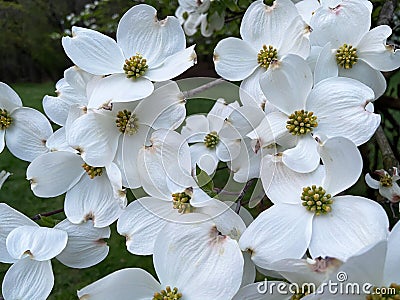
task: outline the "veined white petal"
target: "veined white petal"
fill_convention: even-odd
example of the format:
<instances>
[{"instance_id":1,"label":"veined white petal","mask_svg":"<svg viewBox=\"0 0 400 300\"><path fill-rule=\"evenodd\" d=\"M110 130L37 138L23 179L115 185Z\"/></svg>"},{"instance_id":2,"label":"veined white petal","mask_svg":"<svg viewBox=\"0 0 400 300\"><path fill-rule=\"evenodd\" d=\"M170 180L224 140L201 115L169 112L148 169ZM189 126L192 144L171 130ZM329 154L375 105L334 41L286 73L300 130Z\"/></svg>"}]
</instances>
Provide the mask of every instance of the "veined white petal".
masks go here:
<instances>
[{"instance_id":1,"label":"veined white petal","mask_svg":"<svg viewBox=\"0 0 400 300\"><path fill-rule=\"evenodd\" d=\"M91 179L86 173L77 184L72 189L68 191L65 198L64 209L66 215L69 221L75 224L79 224L86 221L91 220L94 222L94 227L99 227L99 228L108 226L118 219L123 210L126 206L126 198L123 194L122 197L116 198L115 197L109 178L104 174Z\"/></svg>"},{"instance_id":2,"label":"veined white petal","mask_svg":"<svg viewBox=\"0 0 400 300\"><path fill-rule=\"evenodd\" d=\"M258 66L257 57L257 51L253 48L251 44L237 38L230 37L220 41L217 45L214 51L214 60L216 72L222 77L228 80L235 81L243 80L251 75L255 71Z\"/></svg>"},{"instance_id":3,"label":"veined white petal","mask_svg":"<svg viewBox=\"0 0 400 300\"><path fill-rule=\"evenodd\" d=\"M296 16L292 21L288 28L286 29L282 38L281 43L278 47L278 56L282 57L288 54L292 54L297 55L305 59L309 56L310 50L310 42L308 36L310 32L309 26L304 22L301 16Z\"/></svg>"},{"instance_id":4,"label":"veined white petal","mask_svg":"<svg viewBox=\"0 0 400 300\"><path fill-rule=\"evenodd\" d=\"M112 187L115 199L120 199L121 201L125 201L125 191L122 187L122 177L121 172L117 165L113 162L109 164L111 165L106 166L105 169L108 178Z\"/></svg>"},{"instance_id":5,"label":"veined white petal","mask_svg":"<svg viewBox=\"0 0 400 300\"><path fill-rule=\"evenodd\" d=\"M322 185L327 192L333 196L341 192L355 184L360 176L362 171L362 164L363 164L361 155L355 144L351 141L342 137L336 137L326 140L318 149L318 150L326 169L326 175Z\"/></svg>"},{"instance_id":6,"label":"veined white petal","mask_svg":"<svg viewBox=\"0 0 400 300\"><path fill-rule=\"evenodd\" d=\"M31 188L35 195L41 197L52 197L60 195L66 192L77 183L85 171L82 167L83 161L78 154L67 151L57 151L44 154L35 159L27 168L27 178L31 184Z\"/></svg>"},{"instance_id":7,"label":"veined white petal","mask_svg":"<svg viewBox=\"0 0 400 300\"><path fill-rule=\"evenodd\" d=\"M172 79L178 76L197 63L197 57L196 53L194 49L195 45L187 48L173 54L165 58L165 60L160 64L154 67L150 67L143 76L148 79L152 81L158 82Z\"/></svg>"},{"instance_id":8,"label":"veined white petal","mask_svg":"<svg viewBox=\"0 0 400 300\"><path fill-rule=\"evenodd\" d=\"M75 65L88 72L95 75L106 75L114 73L123 73L123 67L125 62L125 58L121 50L115 41L111 38L103 34L93 30L79 27L72 27L72 37L62 37L62 44L65 52Z\"/></svg>"},{"instance_id":9,"label":"veined white petal","mask_svg":"<svg viewBox=\"0 0 400 300\"><path fill-rule=\"evenodd\" d=\"M88 83L94 79L98 79L102 77L96 76L83 70L76 66L72 66L64 71L64 78L68 85L74 89L80 95L86 95ZM87 98L86 100L86 105L87 103Z\"/></svg>"},{"instance_id":10,"label":"veined white petal","mask_svg":"<svg viewBox=\"0 0 400 300\"><path fill-rule=\"evenodd\" d=\"M241 141L239 140L230 140L221 138L219 143L216 148L216 155L219 160L224 162L231 161L236 158L239 154L241 146Z\"/></svg>"},{"instance_id":11,"label":"veined white petal","mask_svg":"<svg viewBox=\"0 0 400 300\"><path fill-rule=\"evenodd\" d=\"M252 3L248 8L243 17L240 29L240 33L243 39L244 40L253 45L254 48L260 50L264 44L267 46L271 45L275 46L280 45L281 40L285 38L285 32L290 25L292 21L298 14L297 10L293 2L286 0L275 0L272 6L267 6L260 0Z\"/></svg>"},{"instance_id":12,"label":"veined white petal","mask_svg":"<svg viewBox=\"0 0 400 300\"><path fill-rule=\"evenodd\" d=\"M257 107L260 111L264 111L263 106L265 106L267 101L266 97L263 93L261 89L259 81L261 76L266 70L263 68L257 68L250 76L246 78L241 82L239 92L240 100L244 107Z\"/></svg>"},{"instance_id":13,"label":"veined white petal","mask_svg":"<svg viewBox=\"0 0 400 300\"><path fill-rule=\"evenodd\" d=\"M252 259L255 264L263 268L269 268L269 264L280 259L291 258L301 258L305 253L310 243L312 232L312 222L314 215L306 210L301 204L291 204L279 203L269 208L263 212L253 221L242 235L239 242L240 246L243 251L250 251L252 255Z\"/></svg>"},{"instance_id":14,"label":"veined white petal","mask_svg":"<svg viewBox=\"0 0 400 300\"><path fill-rule=\"evenodd\" d=\"M216 170L219 160L217 156L216 151L213 149L208 148L204 143L197 143L189 147L190 148L191 158L193 165L194 169L196 164L204 171L209 175L210 175Z\"/></svg>"},{"instance_id":15,"label":"veined white petal","mask_svg":"<svg viewBox=\"0 0 400 300\"><path fill-rule=\"evenodd\" d=\"M40 155L48 152L46 145L47 139L52 135L53 131L49 121L42 113L34 109L25 107L21 107L13 111L11 115L13 122L10 127L6 131L6 144L11 153L18 158L30 162Z\"/></svg>"},{"instance_id":16,"label":"veined white petal","mask_svg":"<svg viewBox=\"0 0 400 300\"><path fill-rule=\"evenodd\" d=\"M391 46L386 45L386 39L393 33L390 27L386 25L382 25L374 28L365 34L360 42L357 46L357 54L359 58L363 60L376 70L385 71L391 71L396 69L400 67L400 51L395 49Z\"/></svg>"},{"instance_id":17,"label":"veined white petal","mask_svg":"<svg viewBox=\"0 0 400 300\"><path fill-rule=\"evenodd\" d=\"M209 133L210 132L209 123L208 119L203 115L191 115L186 118L185 123L181 130L181 134L185 137L188 143L192 143L203 142L204 140L205 135Z\"/></svg>"},{"instance_id":18,"label":"veined white petal","mask_svg":"<svg viewBox=\"0 0 400 300\"><path fill-rule=\"evenodd\" d=\"M213 222L192 223L184 224L168 223L160 233L157 238L153 259L156 271L162 285L168 285L177 287L182 294L189 299L208 299L223 300L232 298L236 293L240 286L243 272L243 258L237 242L226 236L220 234ZM198 216L203 219L203 216L196 214L188 214L181 217L189 222L192 221L196 222ZM193 268L194 263L197 267Z\"/></svg>"},{"instance_id":19,"label":"veined white petal","mask_svg":"<svg viewBox=\"0 0 400 300\"><path fill-rule=\"evenodd\" d=\"M122 49L127 58L139 53L147 60L149 67L155 66L163 61L168 57L184 49L186 42L184 33L178 19L170 16L163 20L157 20L157 10L149 5L143 4L134 6L124 14L119 23L117 30L117 40L118 44Z\"/></svg>"},{"instance_id":20,"label":"veined white petal","mask_svg":"<svg viewBox=\"0 0 400 300\"><path fill-rule=\"evenodd\" d=\"M365 181L368 186L373 189L379 189L380 185L380 182L377 180L373 179L369 173L368 172L365 176Z\"/></svg>"},{"instance_id":21,"label":"veined white petal","mask_svg":"<svg viewBox=\"0 0 400 300\"><path fill-rule=\"evenodd\" d=\"M46 114L49 118L51 120L55 123L62 126L65 124L68 114L70 107L70 105L75 104L79 104L81 103L79 95L75 94L74 97L66 97L63 93L63 96L54 97L46 95L43 99L42 105L44 110ZM68 88L72 90L71 94L73 90L68 85Z\"/></svg>"},{"instance_id":22,"label":"veined white petal","mask_svg":"<svg viewBox=\"0 0 400 300\"><path fill-rule=\"evenodd\" d=\"M367 246L387 238L389 225L387 215L381 206L377 203L366 198L355 196L340 196L332 198L333 204L331 205L332 211L325 215L316 216L313 221L313 233L309 249L312 257L327 256L345 260Z\"/></svg>"},{"instance_id":23,"label":"veined white petal","mask_svg":"<svg viewBox=\"0 0 400 300\"><path fill-rule=\"evenodd\" d=\"M236 101L230 104L226 103L224 99L219 97L207 115L207 118L209 122L210 127L210 131L215 131L219 133L223 126L225 121L229 116L232 112L239 108L239 103Z\"/></svg>"},{"instance_id":24,"label":"veined white petal","mask_svg":"<svg viewBox=\"0 0 400 300\"><path fill-rule=\"evenodd\" d=\"M320 8L321 4L318 0L313 0L309 1L300 1L295 4L296 7L300 15L304 21L308 24L310 24L310 22L311 18L317 9Z\"/></svg>"},{"instance_id":25,"label":"veined white petal","mask_svg":"<svg viewBox=\"0 0 400 300\"><path fill-rule=\"evenodd\" d=\"M54 277L50 260L42 261L38 261L32 260L27 257L20 260L11 266L5 276L2 285L2 291L4 299L11 299L32 300L30 299L45 300L49 296L54 284Z\"/></svg>"},{"instance_id":26,"label":"veined white petal","mask_svg":"<svg viewBox=\"0 0 400 300\"><path fill-rule=\"evenodd\" d=\"M134 79L125 77L125 74L115 74L101 79L97 83L94 87L89 100L88 107L97 109L114 102L129 102L138 100L147 97L153 92L154 88L153 83L144 77Z\"/></svg>"},{"instance_id":27,"label":"veined white petal","mask_svg":"<svg viewBox=\"0 0 400 300\"><path fill-rule=\"evenodd\" d=\"M307 100L306 106L306 110L312 111L317 118L318 125L314 130L315 134L322 133L328 137L342 136L351 140L358 146L368 141L373 134L380 123L380 116L366 110L365 107L374 97L373 91L363 84L350 78L336 77L338 78L329 78L320 82L313 88Z\"/></svg>"},{"instance_id":28,"label":"veined white petal","mask_svg":"<svg viewBox=\"0 0 400 300\"><path fill-rule=\"evenodd\" d=\"M0 258L0 262L5 263L11 263L15 262L15 258L11 257L7 250L6 245L6 239L10 232L16 228L24 225L31 226L39 226L35 222L21 213L4 203L0 203Z\"/></svg>"},{"instance_id":29,"label":"veined white petal","mask_svg":"<svg viewBox=\"0 0 400 300\"><path fill-rule=\"evenodd\" d=\"M317 150L317 145L318 145L311 135L308 134L303 137L299 138L297 145L293 148L286 150L282 153L282 162L288 167L294 171L300 173L308 173L314 171L319 165L320 160L320 156Z\"/></svg>"},{"instance_id":30,"label":"veined white petal","mask_svg":"<svg viewBox=\"0 0 400 300\"><path fill-rule=\"evenodd\" d=\"M386 89L386 80L380 71L376 70L362 60L358 60L356 64L350 69L346 69L340 68L339 71L339 76L351 78L355 79L363 83L369 87L374 91L375 95L374 99L376 99L383 95Z\"/></svg>"},{"instance_id":31,"label":"veined white petal","mask_svg":"<svg viewBox=\"0 0 400 300\"><path fill-rule=\"evenodd\" d=\"M228 163L229 167L234 174L233 177L236 182L244 183L253 178L259 178L260 168L262 155L261 151L255 153L251 147L251 143L249 139L246 139L244 144L243 140L242 143L239 155L233 161Z\"/></svg>"},{"instance_id":32,"label":"veined white petal","mask_svg":"<svg viewBox=\"0 0 400 300\"><path fill-rule=\"evenodd\" d=\"M398 251L400 244L400 223L396 223L396 224L392 229L388 238L387 251L385 263L383 270L383 285L389 285L392 283L400 281L400 275L398 270L400 263L400 258L397 251Z\"/></svg>"},{"instance_id":33,"label":"veined white petal","mask_svg":"<svg viewBox=\"0 0 400 300\"><path fill-rule=\"evenodd\" d=\"M5 144L5 135L6 131L4 130L0 130L0 153L4 150Z\"/></svg>"},{"instance_id":34,"label":"veined white petal","mask_svg":"<svg viewBox=\"0 0 400 300\"><path fill-rule=\"evenodd\" d=\"M192 197L190 201L190 204L195 207L204 207L206 206L211 205L214 200L213 198L212 198L199 187L195 186L194 185L193 190Z\"/></svg>"},{"instance_id":35,"label":"veined white petal","mask_svg":"<svg viewBox=\"0 0 400 300\"><path fill-rule=\"evenodd\" d=\"M5 109L10 113L15 109L19 107L22 107L22 102L20 98L16 92L9 86L6 84L2 82L0 82L0 107L1 109Z\"/></svg>"},{"instance_id":36,"label":"veined white petal","mask_svg":"<svg viewBox=\"0 0 400 300\"><path fill-rule=\"evenodd\" d=\"M128 269L122 269L108 275L94 282L78 291L77 294L80 300L105 300L118 298L119 299L131 299L134 294L136 299L141 300L151 300L155 292L160 292L162 288L158 282L147 272L141 269L135 268L130 268Z\"/></svg>"},{"instance_id":37,"label":"veined white petal","mask_svg":"<svg viewBox=\"0 0 400 300\"><path fill-rule=\"evenodd\" d=\"M110 237L110 227L99 228L95 228L90 220L81 224L74 224L66 219L57 224L54 228L67 232L68 236L68 241L66 246L62 252L56 257L60 262L69 267L74 268L85 268L93 266L104 260L108 254L109 248L107 244L103 239Z\"/></svg>"},{"instance_id":38,"label":"veined white petal","mask_svg":"<svg viewBox=\"0 0 400 300\"><path fill-rule=\"evenodd\" d=\"M311 90L313 83L312 71L305 60L295 55L287 55L282 60L277 62L271 67L267 71L260 79L260 85L263 92L269 101L287 115L291 115L294 111L304 109L305 104L307 97Z\"/></svg>"},{"instance_id":39,"label":"veined white petal","mask_svg":"<svg viewBox=\"0 0 400 300\"><path fill-rule=\"evenodd\" d=\"M115 156L118 143L118 138L121 133L116 125L116 117L110 113L109 114L94 112L90 112L80 117L72 124L67 133L67 138L68 142L73 148L78 150L83 160L89 165L95 167L100 167L109 165L113 160Z\"/></svg>"},{"instance_id":40,"label":"veined white petal","mask_svg":"<svg viewBox=\"0 0 400 300\"><path fill-rule=\"evenodd\" d=\"M327 43L322 49L319 53L316 63L314 71L314 84L316 84L321 81L327 78L332 77L337 77L338 75L338 67L337 63L335 59L334 53L332 53L332 48L331 43Z\"/></svg>"},{"instance_id":41,"label":"veined white petal","mask_svg":"<svg viewBox=\"0 0 400 300\"><path fill-rule=\"evenodd\" d=\"M43 261L50 260L59 254L65 247L67 243L68 237L67 233L62 230L51 228L26 225L15 228L7 237L6 242L7 250L12 258L19 259L29 256L32 260Z\"/></svg>"},{"instance_id":42,"label":"veined white petal","mask_svg":"<svg viewBox=\"0 0 400 300\"><path fill-rule=\"evenodd\" d=\"M118 233L126 237L126 246L128 251L133 254L140 255L151 255L154 253L155 241L157 236L168 221L178 219L181 214L174 208L172 202L150 197L144 197L130 203L118 219L117 226Z\"/></svg>"},{"instance_id":43,"label":"veined white petal","mask_svg":"<svg viewBox=\"0 0 400 300\"><path fill-rule=\"evenodd\" d=\"M66 151L75 152L77 151L70 147L66 139L66 134L65 127L62 127L57 130L48 138L46 142L46 146L49 150L50 152L61 151Z\"/></svg>"},{"instance_id":44,"label":"veined white petal","mask_svg":"<svg viewBox=\"0 0 400 300\"><path fill-rule=\"evenodd\" d=\"M256 278L256 268L254 264L251 259L251 254L247 252L242 252L244 259L244 266L242 282L241 287L243 287L254 282Z\"/></svg>"},{"instance_id":45,"label":"veined white petal","mask_svg":"<svg viewBox=\"0 0 400 300\"><path fill-rule=\"evenodd\" d=\"M321 166L309 173L299 173L292 170L283 164L281 156L277 155L273 156L271 155L267 155L262 159L261 172L261 178L266 195L275 203L282 203L301 204L301 195L304 187L313 186L311 185L321 186L324 175L324 168Z\"/></svg>"},{"instance_id":46,"label":"veined white petal","mask_svg":"<svg viewBox=\"0 0 400 300\"><path fill-rule=\"evenodd\" d=\"M311 19L310 24L313 29L310 35L311 44L323 47L326 43L331 42L333 47L336 49L340 47L345 43L353 46L357 45L365 33L369 30L371 23L371 15L367 6L361 5L359 1L355 0L349 1L341 1L336 7L322 6L315 13ZM357 18L354 17L356 14Z\"/></svg>"}]
</instances>

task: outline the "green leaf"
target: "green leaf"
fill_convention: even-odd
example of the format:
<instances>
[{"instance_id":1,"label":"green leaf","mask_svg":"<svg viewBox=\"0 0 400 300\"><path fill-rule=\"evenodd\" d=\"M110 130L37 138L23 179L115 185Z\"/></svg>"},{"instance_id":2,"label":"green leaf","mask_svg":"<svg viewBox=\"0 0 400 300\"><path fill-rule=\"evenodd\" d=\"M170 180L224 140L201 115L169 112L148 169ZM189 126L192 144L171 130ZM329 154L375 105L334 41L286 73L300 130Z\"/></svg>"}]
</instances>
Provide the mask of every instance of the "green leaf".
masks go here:
<instances>
[{"instance_id":1,"label":"green leaf","mask_svg":"<svg viewBox=\"0 0 400 300\"><path fill-rule=\"evenodd\" d=\"M49 227L51 228L55 226L59 221L59 220L54 219L51 217L44 216L40 216L40 219L36 222L41 226L45 227Z\"/></svg>"}]
</instances>

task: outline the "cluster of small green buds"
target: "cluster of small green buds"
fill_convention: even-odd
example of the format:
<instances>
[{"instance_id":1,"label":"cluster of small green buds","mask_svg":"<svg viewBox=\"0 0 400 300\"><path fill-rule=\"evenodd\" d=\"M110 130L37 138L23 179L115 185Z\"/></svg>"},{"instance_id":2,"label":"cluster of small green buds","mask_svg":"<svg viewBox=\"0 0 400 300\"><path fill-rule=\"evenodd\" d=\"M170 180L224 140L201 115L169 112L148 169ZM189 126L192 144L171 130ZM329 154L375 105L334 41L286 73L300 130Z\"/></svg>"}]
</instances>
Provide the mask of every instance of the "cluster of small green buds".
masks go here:
<instances>
[{"instance_id":1,"label":"cluster of small green buds","mask_svg":"<svg viewBox=\"0 0 400 300\"><path fill-rule=\"evenodd\" d=\"M180 193L176 193L172 194L173 206L173 208L178 210L179 213L188 213L192 211L192 208L189 201L190 201L191 197L191 196L186 193L186 192L182 192Z\"/></svg>"},{"instance_id":2,"label":"cluster of small green buds","mask_svg":"<svg viewBox=\"0 0 400 300\"><path fill-rule=\"evenodd\" d=\"M93 179L98 176L101 176L103 173L103 168L101 167L93 167L85 163L83 164L82 165L83 169L84 169L90 178Z\"/></svg>"},{"instance_id":3,"label":"cluster of small green buds","mask_svg":"<svg viewBox=\"0 0 400 300\"><path fill-rule=\"evenodd\" d=\"M392 187L393 183L393 179L392 178L389 174L385 172L385 174L381 176L380 175L380 180L379 180L381 185L384 187Z\"/></svg>"},{"instance_id":4,"label":"cluster of small green buds","mask_svg":"<svg viewBox=\"0 0 400 300\"><path fill-rule=\"evenodd\" d=\"M10 115L7 110L4 109L0 109L0 129L3 130L8 129L12 122L12 119Z\"/></svg>"},{"instance_id":5,"label":"cluster of small green buds","mask_svg":"<svg viewBox=\"0 0 400 300\"><path fill-rule=\"evenodd\" d=\"M338 49L337 48L336 55L336 61L339 66L343 68L348 69L352 68L355 63L357 62L358 58L357 53L357 49L352 47L353 46L345 44Z\"/></svg>"},{"instance_id":6,"label":"cluster of small green buds","mask_svg":"<svg viewBox=\"0 0 400 300\"><path fill-rule=\"evenodd\" d=\"M313 212L317 215L326 214L331 211L331 205L333 202L330 194L326 194L326 192L321 186L317 187L313 184L311 187L307 187L303 188L303 191L301 196L302 204L308 211Z\"/></svg>"},{"instance_id":7,"label":"cluster of small green buds","mask_svg":"<svg viewBox=\"0 0 400 300\"><path fill-rule=\"evenodd\" d=\"M257 59L258 63L263 67L266 69L268 69L268 68L272 62L278 59L278 56L277 49L270 45L269 46L263 45L263 47L258 54Z\"/></svg>"},{"instance_id":8,"label":"cluster of small green buds","mask_svg":"<svg viewBox=\"0 0 400 300\"><path fill-rule=\"evenodd\" d=\"M373 291L374 292L369 295L367 295L365 299L368 300L400 300L400 285L392 283L389 287L375 287L374 286Z\"/></svg>"},{"instance_id":9,"label":"cluster of small green buds","mask_svg":"<svg viewBox=\"0 0 400 300\"><path fill-rule=\"evenodd\" d=\"M148 67L146 59L142 57L143 56L138 53L136 55L131 57L131 58L125 60L125 64L124 64L123 68L128 78L132 78L135 79L140 77L144 75Z\"/></svg>"},{"instance_id":10,"label":"cluster of small green buds","mask_svg":"<svg viewBox=\"0 0 400 300\"><path fill-rule=\"evenodd\" d=\"M205 136L204 141L205 144L207 148L211 148L211 149L216 147L220 140L218 135L217 132L213 131L211 132Z\"/></svg>"},{"instance_id":11,"label":"cluster of small green buds","mask_svg":"<svg viewBox=\"0 0 400 300\"><path fill-rule=\"evenodd\" d=\"M175 286L172 290L170 286L167 286L165 289L160 292L156 292L154 295L152 300L178 300L182 298L182 294L178 292L178 290Z\"/></svg>"},{"instance_id":12,"label":"cluster of small green buds","mask_svg":"<svg viewBox=\"0 0 400 300\"><path fill-rule=\"evenodd\" d=\"M289 116L289 120L287 122L286 129L287 127L288 131L294 135L303 135L312 132L313 128L318 126L317 117L312 113L314 112L310 112L303 110L298 110L300 111L296 111Z\"/></svg>"},{"instance_id":13,"label":"cluster of small green buds","mask_svg":"<svg viewBox=\"0 0 400 300\"><path fill-rule=\"evenodd\" d=\"M132 114L132 112L127 110L123 110L118 112L116 121L116 125L119 129L120 132L132 135L138 132L138 126L137 122L138 120L134 114Z\"/></svg>"}]
</instances>

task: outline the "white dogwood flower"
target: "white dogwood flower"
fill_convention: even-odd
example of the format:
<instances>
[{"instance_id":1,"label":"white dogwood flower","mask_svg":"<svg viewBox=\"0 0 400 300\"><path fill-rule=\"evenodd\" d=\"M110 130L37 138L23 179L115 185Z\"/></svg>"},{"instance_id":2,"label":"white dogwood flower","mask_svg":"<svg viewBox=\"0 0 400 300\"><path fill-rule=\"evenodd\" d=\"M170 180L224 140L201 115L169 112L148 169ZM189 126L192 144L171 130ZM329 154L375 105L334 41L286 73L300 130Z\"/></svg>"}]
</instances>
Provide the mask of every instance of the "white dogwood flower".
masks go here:
<instances>
[{"instance_id":1,"label":"white dogwood flower","mask_svg":"<svg viewBox=\"0 0 400 300\"><path fill-rule=\"evenodd\" d=\"M266 194L275 205L261 213L243 234L239 242L241 249L249 251L255 264L263 268L269 269L271 263L278 260L288 258L301 258L308 249L313 258L329 256L344 260L363 248L380 240L386 238L389 226L387 215L381 206L372 200L356 196L335 196L354 184L360 176L362 167L362 157L353 142L341 137L336 137L327 140L317 148L324 164L320 165L314 172L304 174L294 172L285 166L280 155L268 155L263 158L261 176Z\"/></svg>"},{"instance_id":2,"label":"white dogwood flower","mask_svg":"<svg viewBox=\"0 0 400 300\"><path fill-rule=\"evenodd\" d=\"M125 13L118 24L116 41L105 35L90 29L72 27L72 37L63 37L62 42L65 51L71 60L80 68L94 75L110 75L101 80L108 85L108 89L119 93L113 97L113 102L125 102L137 100L150 95L154 89L152 81L164 81L174 78L192 66L196 61L196 55L194 51L194 46L185 49L186 45L185 36L177 18L170 16L161 21L157 19L157 12L151 5L141 4L133 7Z\"/></svg>"},{"instance_id":3,"label":"white dogwood flower","mask_svg":"<svg viewBox=\"0 0 400 300\"><path fill-rule=\"evenodd\" d=\"M384 170L377 170L373 172L379 176L379 181L372 178L370 174L365 174L365 180L367 184L370 188L377 189L379 190L379 194L383 197L387 199L392 203L396 203L400 201L400 188L397 182L400 178L397 167L392 167L392 176Z\"/></svg>"}]
</instances>

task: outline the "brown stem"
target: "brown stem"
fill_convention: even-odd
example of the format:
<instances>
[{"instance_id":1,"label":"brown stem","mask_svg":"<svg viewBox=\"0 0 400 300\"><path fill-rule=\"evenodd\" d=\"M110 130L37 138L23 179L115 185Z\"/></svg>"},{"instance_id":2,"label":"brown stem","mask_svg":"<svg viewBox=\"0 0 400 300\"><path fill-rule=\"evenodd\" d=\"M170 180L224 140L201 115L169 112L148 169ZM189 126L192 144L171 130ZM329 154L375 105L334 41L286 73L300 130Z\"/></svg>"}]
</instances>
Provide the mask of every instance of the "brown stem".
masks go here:
<instances>
[{"instance_id":1,"label":"brown stem","mask_svg":"<svg viewBox=\"0 0 400 300\"><path fill-rule=\"evenodd\" d=\"M60 213L64 212L64 209L60 209L56 210L44 213L38 214L32 217L31 219L35 221L38 220L40 220L42 216L46 216L45 217L54 215Z\"/></svg>"},{"instance_id":2,"label":"brown stem","mask_svg":"<svg viewBox=\"0 0 400 300\"><path fill-rule=\"evenodd\" d=\"M256 179L250 179L246 184L239 195L238 198L237 204L235 210L236 213L239 213L240 209L242 205L242 201L246 193L252 184L255 180Z\"/></svg>"},{"instance_id":3,"label":"brown stem","mask_svg":"<svg viewBox=\"0 0 400 300\"><path fill-rule=\"evenodd\" d=\"M382 7L381 11L380 12L377 24L380 25L390 25L390 24L392 21L394 16L394 12L397 5L397 0L386 0Z\"/></svg>"},{"instance_id":4,"label":"brown stem","mask_svg":"<svg viewBox=\"0 0 400 300\"><path fill-rule=\"evenodd\" d=\"M194 96L195 95L212 88L217 85L221 84L221 83L225 82L225 80L221 78L217 79L216 79L208 83L188 91L183 92L185 98L190 98Z\"/></svg>"},{"instance_id":5,"label":"brown stem","mask_svg":"<svg viewBox=\"0 0 400 300\"><path fill-rule=\"evenodd\" d=\"M382 127L380 125L375 133L375 137L382 154L383 160L384 170L388 170L393 167L399 167L399 162L396 158L392 150L388 140L386 136Z\"/></svg>"},{"instance_id":6,"label":"brown stem","mask_svg":"<svg viewBox=\"0 0 400 300\"><path fill-rule=\"evenodd\" d=\"M400 99L388 96L381 96L374 104L378 109L381 108L390 108L398 110L400 110Z\"/></svg>"}]
</instances>

